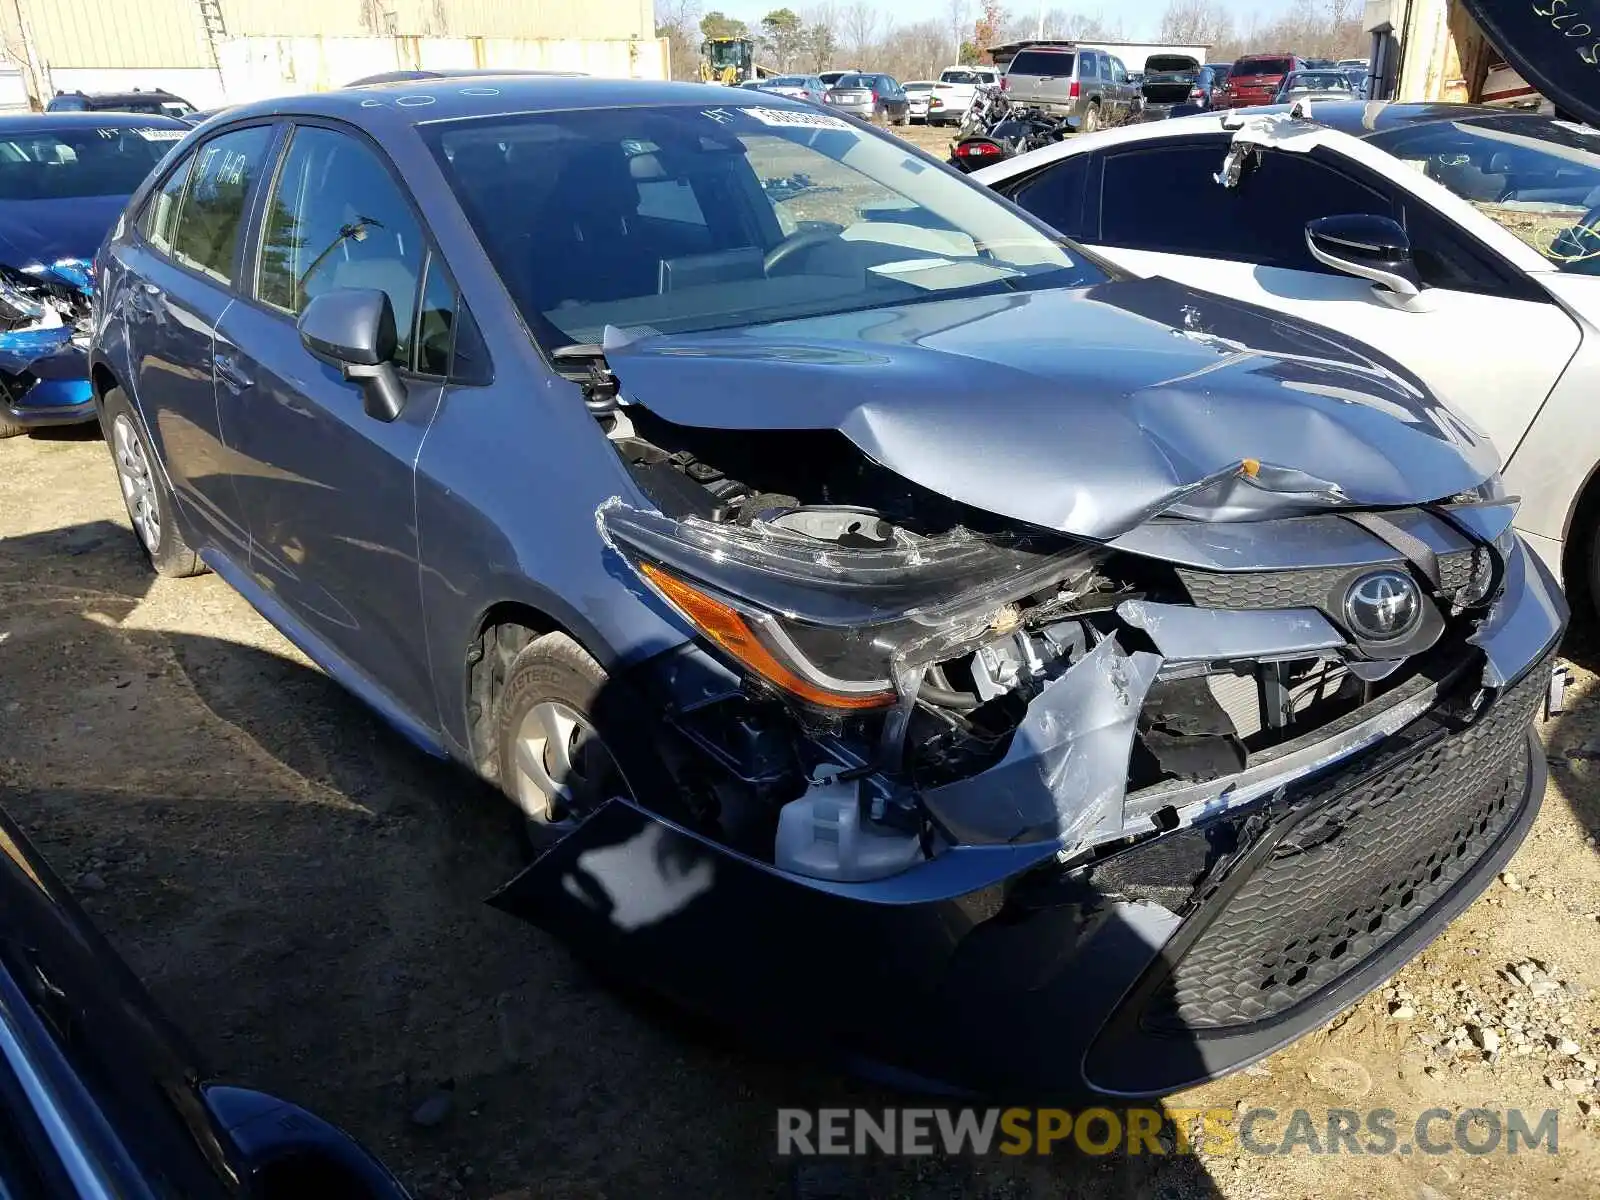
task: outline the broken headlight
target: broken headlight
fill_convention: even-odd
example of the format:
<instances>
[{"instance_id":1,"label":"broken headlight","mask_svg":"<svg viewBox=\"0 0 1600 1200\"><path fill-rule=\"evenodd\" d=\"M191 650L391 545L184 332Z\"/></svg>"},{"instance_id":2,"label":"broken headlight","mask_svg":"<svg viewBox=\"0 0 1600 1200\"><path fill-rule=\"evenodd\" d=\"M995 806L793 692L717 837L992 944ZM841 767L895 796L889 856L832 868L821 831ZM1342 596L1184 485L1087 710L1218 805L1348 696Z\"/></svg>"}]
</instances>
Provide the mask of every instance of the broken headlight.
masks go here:
<instances>
[{"instance_id":1,"label":"broken headlight","mask_svg":"<svg viewBox=\"0 0 1600 1200\"><path fill-rule=\"evenodd\" d=\"M38 283L25 277L19 278L8 269L0 268L0 318L14 323L38 321L46 313L46 306Z\"/></svg>"},{"instance_id":2,"label":"broken headlight","mask_svg":"<svg viewBox=\"0 0 1600 1200\"><path fill-rule=\"evenodd\" d=\"M601 535L656 593L737 666L788 697L835 712L882 709L896 703L901 672L970 647L1015 623L1011 602L1090 571L1102 552L1055 538L986 538L960 528L932 538L911 533L864 509L804 508L768 512L747 525L722 524L696 517L675 519L613 500L596 513Z\"/></svg>"}]
</instances>

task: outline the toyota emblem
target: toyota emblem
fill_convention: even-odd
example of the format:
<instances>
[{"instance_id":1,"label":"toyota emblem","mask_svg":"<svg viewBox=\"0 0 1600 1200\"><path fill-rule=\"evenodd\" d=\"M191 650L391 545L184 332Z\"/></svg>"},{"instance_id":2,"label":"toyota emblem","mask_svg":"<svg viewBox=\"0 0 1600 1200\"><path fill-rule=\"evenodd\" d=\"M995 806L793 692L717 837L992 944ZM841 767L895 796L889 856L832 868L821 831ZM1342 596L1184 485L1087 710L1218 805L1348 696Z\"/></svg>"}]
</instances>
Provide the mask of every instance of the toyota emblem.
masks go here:
<instances>
[{"instance_id":1,"label":"toyota emblem","mask_svg":"<svg viewBox=\"0 0 1600 1200\"><path fill-rule=\"evenodd\" d=\"M1414 580L1407 574L1392 569L1368 573L1355 581L1346 594L1344 605L1346 619L1352 631L1365 641L1391 641L1411 633L1422 619L1422 595Z\"/></svg>"}]
</instances>

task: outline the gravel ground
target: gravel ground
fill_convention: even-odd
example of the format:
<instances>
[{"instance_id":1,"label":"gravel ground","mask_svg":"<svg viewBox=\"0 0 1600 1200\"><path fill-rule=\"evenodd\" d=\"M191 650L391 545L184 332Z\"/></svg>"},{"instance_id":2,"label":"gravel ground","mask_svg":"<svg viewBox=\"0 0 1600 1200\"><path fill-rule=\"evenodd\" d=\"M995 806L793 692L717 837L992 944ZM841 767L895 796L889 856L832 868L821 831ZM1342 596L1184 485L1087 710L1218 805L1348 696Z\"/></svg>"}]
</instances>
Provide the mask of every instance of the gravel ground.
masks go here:
<instances>
[{"instance_id":1,"label":"gravel ground","mask_svg":"<svg viewBox=\"0 0 1600 1200\"><path fill-rule=\"evenodd\" d=\"M1458 1197L1593 1196L1600 1190L1596 1079L1600 1042L1600 687L1600 639L1581 629L1567 647L1577 683L1568 712L1543 726L1552 775L1541 818L1507 873L1386 990L1252 1070L1169 1101L1184 1107L1293 1110L1393 1108L1402 1132L1426 1108L1558 1111L1560 1153L1265 1157L1224 1148L1192 1158L931 1159L795 1167L775 1157L774 1112L778 1107L889 1103L885 1096L807 1065L768 1059L597 982L549 937L486 908L480 900L518 867L507 809L464 775L424 759L319 673L216 578L154 580L136 549L99 436L74 430L0 442L0 799L75 888L98 923L215 1067L318 1109L372 1145L421 1196L782 1196L1006 1197L1127 1196L1435 1200ZM949 133L914 130L916 140L942 145Z\"/></svg>"}]
</instances>

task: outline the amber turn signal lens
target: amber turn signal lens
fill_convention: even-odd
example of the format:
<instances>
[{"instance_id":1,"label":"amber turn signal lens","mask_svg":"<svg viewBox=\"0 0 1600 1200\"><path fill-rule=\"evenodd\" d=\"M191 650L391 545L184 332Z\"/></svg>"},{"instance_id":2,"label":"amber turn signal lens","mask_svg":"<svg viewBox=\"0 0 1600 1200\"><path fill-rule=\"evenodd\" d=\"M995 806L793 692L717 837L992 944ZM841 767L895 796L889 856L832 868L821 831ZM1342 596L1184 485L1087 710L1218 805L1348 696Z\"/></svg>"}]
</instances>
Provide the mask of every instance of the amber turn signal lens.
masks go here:
<instances>
[{"instance_id":1,"label":"amber turn signal lens","mask_svg":"<svg viewBox=\"0 0 1600 1200\"><path fill-rule=\"evenodd\" d=\"M896 701L893 690L873 693L840 693L818 686L803 679L771 653L750 628L743 615L728 605L649 563L640 563L639 570L695 627L737 661L777 687L815 705L838 709L860 710L887 707Z\"/></svg>"}]
</instances>

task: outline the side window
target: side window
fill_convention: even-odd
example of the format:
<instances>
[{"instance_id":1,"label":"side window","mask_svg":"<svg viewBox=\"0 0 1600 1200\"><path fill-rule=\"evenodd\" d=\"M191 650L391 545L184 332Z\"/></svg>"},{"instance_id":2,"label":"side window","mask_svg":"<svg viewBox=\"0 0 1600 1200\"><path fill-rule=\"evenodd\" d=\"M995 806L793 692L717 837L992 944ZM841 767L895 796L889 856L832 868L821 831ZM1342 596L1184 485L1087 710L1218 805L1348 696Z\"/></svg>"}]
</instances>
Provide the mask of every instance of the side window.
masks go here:
<instances>
[{"instance_id":1,"label":"side window","mask_svg":"<svg viewBox=\"0 0 1600 1200\"><path fill-rule=\"evenodd\" d=\"M1083 219L1086 185L1090 172L1091 154L1079 154L1051 166L1029 180L1012 197L1017 204L1068 237L1081 238L1084 232Z\"/></svg>"},{"instance_id":2,"label":"side window","mask_svg":"<svg viewBox=\"0 0 1600 1200\"><path fill-rule=\"evenodd\" d=\"M1455 227L1441 218L1428 205L1408 199L1403 202L1404 222L1410 240L1414 265L1424 286L1499 295L1516 295L1515 291L1508 288L1504 274L1485 253Z\"/></svg>"},{"instance_id":3,"label":"side window","mask_svg":"<svg viewBox=\"0 0 1600 1200\"><path fill-rule=\"evenodd\" d=\"M172 248L172 236L179 212L180 203L193 163L192 152L173 169L162 184L148 198L141 218L140 229L153 247L164 253L170 253Z\"/></svg>"},{"instance_id":4,"label":"side window","mask_svg":"<svg viewBox=\"0 0 1600 1200\"><path fill-rule=\"evenodd\" d=\"M417 316L414 370L419 374L444 377L451 373L451 366L457 303L455 288L441 260L435 255L429 255Z\"/></svg>"},{"instance_id":5,"label":"side window","mask_svg":"<svg viewBox=\"0 0 1600 1200\"><path fill-rule=\"evenodd\" d=\"M255 126L217 137L199 146L171 245L174 259L223 283L231 283L239 237L251 185L260 171L273 136L271 126Z\"/></svg>"},{"instance_id":6,"label":"side window","mask_svg":"<svg viewBox=\"0 0 1600 1200\"><path fill-rule=\"evenodd\" d=\"M1123 82L1127 72L1125 67L1121 60L1113 56L1109 61L1109 68L1112 80L1119 83Z\"/></svg>"},{"instance_id":7,"label":"side window","mask_svg":"<svg viewBox=\"0 0 1600 1200\"><path fill-rule=\"evenodd\" d=\"M254 290L256 299L296 316L313 297L336 288L374 288L386 292L393 307L397 334L396 365L409 368L418 287L425 248L419 225L397 184L373 151L350 135L320 127L300 126L294 133L265 212Z\"/></svg>"},{"instance_id":8,"label":"side window","mask_svg":"<svg viewBox=\"0 0 1600 1200\"><path fill-rule=\"evenodd\" d=\"M1305 154L1267 150L1253 168L1247 168L1236 187L1226 188L1214 181L1227 149L1226 138L1206 142L1122 152L1105 157L1102 185L1100 241L1108 245L1185 255L1223 258L1288 269L1337 274L1312 258L1305 244L1305 224L1322 216L1357 212L1394 217L1393 205L1384 196ZM1184 220L1171 220L1171 195L1185 196Z\"/></svg>"}]
</instances>

